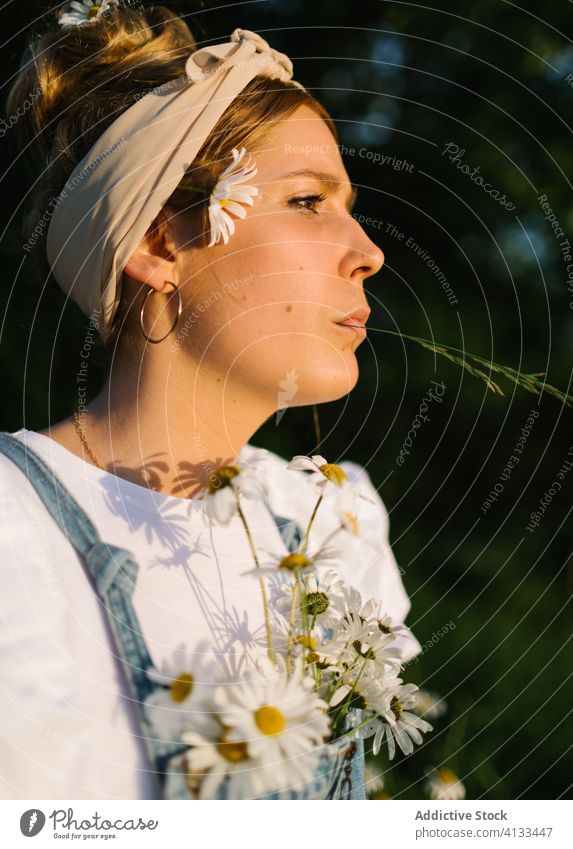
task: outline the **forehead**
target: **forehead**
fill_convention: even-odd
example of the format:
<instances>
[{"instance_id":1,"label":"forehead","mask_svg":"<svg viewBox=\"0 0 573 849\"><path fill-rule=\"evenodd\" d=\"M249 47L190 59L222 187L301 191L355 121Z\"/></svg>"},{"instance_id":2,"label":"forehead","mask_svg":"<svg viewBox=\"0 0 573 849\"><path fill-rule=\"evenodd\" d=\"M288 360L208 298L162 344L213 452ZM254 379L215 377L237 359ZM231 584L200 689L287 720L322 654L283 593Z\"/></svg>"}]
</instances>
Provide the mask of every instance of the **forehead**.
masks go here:
<instances>
[{"instance_id":1,"label":"forehead","mask_svg":"<svg viewBox=\"0 0 573 849\"><path fill-rule=\"evenodd\" d=\"M274 127L256 149L256 162L259 175L270 181L287 172L308 169L330 173L343 184L348 185L350 181L337 144L328 126L321 116L308 106L304 105Z\"/></svg>"}]
</instances>

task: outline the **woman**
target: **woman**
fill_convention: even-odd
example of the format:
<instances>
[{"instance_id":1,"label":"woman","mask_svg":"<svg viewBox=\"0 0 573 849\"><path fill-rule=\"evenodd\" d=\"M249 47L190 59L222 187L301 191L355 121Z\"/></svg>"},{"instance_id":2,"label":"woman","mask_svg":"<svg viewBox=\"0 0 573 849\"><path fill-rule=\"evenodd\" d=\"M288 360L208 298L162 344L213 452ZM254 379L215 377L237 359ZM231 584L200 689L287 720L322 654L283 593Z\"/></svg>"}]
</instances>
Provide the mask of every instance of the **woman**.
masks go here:
<instances>
[{"instance_id":1,"label":"woman","mask_svg":"<svg viewBox=\"0 0 573 849\"><path fill-rule=\"evenodd\" d=\"M385 257L349 213L354 193L338 150L334 124L321 105L292 78L292 63L254 33L236 29L228 43L199 50L185 22L162 6L137 11L118 3L74 5L35 45L10 94L11 111L33 90L41 91L31 113L30 133L48 154L39 211L50 209L46 238L35 242L62 287L91 321L78 365L78 404L74 415L37 433L22 429L13 435L55 474L112 554L128 551L138 565L132 603L144 651L170 684L177 646L196 646L203 637L227 669L239 669L267 650L267 637L251 542L241 515L222 514L220 498L206 521L205 504L221 481L220 468L247 470L257 484L243 502L244 516L262 558L274 563L290 549L311 515L317 497L302 471L287 469L287 460L248 442L263 422L286 403L296 406L326 402L349 394L359 377L355 353L362 340L369 311L362 282L381 269ZM114 642L114 621L94 586L75 534L62 525L61 489L41 499L33 475L0 453L0 477L4 525L1 539L3 619L0 653L3 666L1 784L3 798L155 798L158 790L142 737L124 658ZM401 622L410 607L388 542L388 514L365 470L348 462L343 467L360 495L360 532L337 534L339 574L367 597L383 595L386 611ZM89 404L85 404L95 327L109 358L105 386ZM315 547L339 525L332 510L317 511L310 538ZM276 573L267 579L273 630L285 581ZM407 658L420 648L406 628L396 639Z\"/></svg>"}]
</instances>

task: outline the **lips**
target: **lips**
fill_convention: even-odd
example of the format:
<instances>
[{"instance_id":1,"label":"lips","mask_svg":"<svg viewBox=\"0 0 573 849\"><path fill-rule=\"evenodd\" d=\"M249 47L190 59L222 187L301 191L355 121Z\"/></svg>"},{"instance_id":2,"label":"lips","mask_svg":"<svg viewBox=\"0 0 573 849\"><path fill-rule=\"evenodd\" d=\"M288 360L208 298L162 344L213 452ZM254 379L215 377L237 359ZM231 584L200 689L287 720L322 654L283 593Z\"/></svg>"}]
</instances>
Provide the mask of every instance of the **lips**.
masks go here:
<instances>
[{"instance_id":1,"label":"lips","mask_svg":"<svg viewBox=\"0 0 573 849\"><path fill-rule=\"evenodd\" d=\"M371 311L369 308L360 308L347 315L342 319L334 323L352 326L361 326L365 325Z\"/></svg>"},{"instance_id":2,"label":"lips","mask_svg":"<svg viewBox=\"0 0 573 849\"><path fill-rule=\"evenodd\" d=\"M365 325L371 311L369 308L359 308L339 321L335 321L336 324L342 327L347 327L360 336L364 338L366 335L366 330Z\"/></svg>"}]
</instances>

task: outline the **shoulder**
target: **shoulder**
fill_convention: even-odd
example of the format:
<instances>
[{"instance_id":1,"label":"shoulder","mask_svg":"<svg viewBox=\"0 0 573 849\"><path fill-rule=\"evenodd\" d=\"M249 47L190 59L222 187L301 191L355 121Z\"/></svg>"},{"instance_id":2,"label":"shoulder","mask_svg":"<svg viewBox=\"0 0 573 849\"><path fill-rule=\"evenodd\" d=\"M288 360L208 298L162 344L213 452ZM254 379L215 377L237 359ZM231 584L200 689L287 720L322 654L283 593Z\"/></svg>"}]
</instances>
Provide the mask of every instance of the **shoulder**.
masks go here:
<instances>
[{"instance_id":1,"label":"shoulder","mask_svg":"<svg viewBox=\"0 0 573 849\"><path fill-rule=\"evenodd\" d=\"M2 565L0 572L0 594L4 614L4 626L7 620L12 621L16 629L12 634L27 633L31 637L35 631L40 631L40 620L45 624L49 621L52 627L59 627L66 602L63 596L61 579L60 556L66 551L67 541L61 533L36 492L30 476L5 454L0 452L0 561ZM3 639L9 639L6 632Z\"/></svg>"},{"instance_id":2,"label":"shoulder","mask_svg":"<svg viewBox=\"0 0 573 849\"><path fill-rule=\"evenodd\" d=\"M0 498L3 516L8 528L15 531L22 525L30 522L30 507L33 500L32 496L34 491L25 470L4 453L0 451ZM20 432L7 435L17 437Z\"/></svg>"}]
</instances>

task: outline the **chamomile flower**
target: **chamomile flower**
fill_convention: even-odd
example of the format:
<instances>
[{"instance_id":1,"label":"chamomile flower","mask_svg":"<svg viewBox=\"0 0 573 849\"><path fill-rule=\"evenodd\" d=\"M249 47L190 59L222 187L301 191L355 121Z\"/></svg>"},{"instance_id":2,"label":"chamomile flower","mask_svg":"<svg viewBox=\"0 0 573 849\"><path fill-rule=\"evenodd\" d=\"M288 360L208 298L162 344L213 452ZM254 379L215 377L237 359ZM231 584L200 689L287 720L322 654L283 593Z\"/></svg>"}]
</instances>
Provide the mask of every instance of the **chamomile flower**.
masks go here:
<instances>
[{"instance_id":1,"label":"chamomile flower","mask_svg":"<svg viewBox=\"0 0 573 849\"><path fill-rule=\"evenodd\" d=\"M417 692L417 701L413 709L417 714L429 720L436 719L440 717L447 712L447 704L443 698L433 692L422 689Z\"/></svg>"},{"instance_id":2,"label":"chamomile flower","mask_svg":"<svg viewBox=\"0 0 573 849\"><path fill-rule=\"evenodd\" d=\"M240 492L247 497L260 498L264 499L267 495L267 489L261 474L254 469L240 467L234 464L218 467L210 476L207 490L204 496L204 506L205 514L208 518L225 525L229 523L237 511L237 497Z\"/></svg>"},{"instance_id":3,"label":"chamomile flower","mask_svg":"<svg viewBox=\"0 0 573 849\"><path fill-rule=\"evenodd\" d=\"M379 765L373 760L366 758L365 763L365 767L364 778L366 791L369 796L375 796L383 791L384 787L384 780L380 771Z\"/></svg>"},{"instance_id":4,"label":"chamomile flower","mask_svg":"<svg viewBox=\"0 0 573 849\"><path fill-rule=\"evenodd\" d=\"M376 720L379 724L375 734L372 749L373 754L377 755L382 741L385 735L390 760L394 759L396 748L396 742L405 755L411 754L414 749L414 743L421 744L422 740L421 732L425 733L432 730L432 726L427 722L407 709L413 707L416 701L415 693L418 688L413 684L403 684L400 679L394 679L386 693L390 697L388 709L382 713L382 721Z\"/></svg>"},{"instance_id":5,"label":"chamomile flower","mask_svg":"<svg viewBox=\"0 0 573 849\"><path fill-rule=\"evenodd\" d=\"M372 503L372 499L359 492L350 482L346 473L340 465L330 463L321 455L314 455L310 457L303 455L295 455L287 465L286 469L297 470L307 470L313 472L310 481L323 497L334 496L334 509L340 517L348 513L354 515L355 500L357 496Z\"/></svg>"},{"instance_id":6,"label":"chamomile flower","mask_svg":"<svg viewBox=\"0 0 573 849\"><path fill-rule=\"evenodd\" d=\"M312 482L320 492L324 490L330 482L333 486L342 487L348 480L346 473L339 465L329 463L322 455L313 455L310 457L303 455L295 455L287 465L287 469L296 470L307 470L315 473L312 477Z\"/></svg>"},{"instance_id":7,"label":"chamomile flower","mask_svg":"<svg viewBox=\"0 0 573 849\"><path fill-rule=\"evenodd\" d=\"M245 740L228 739L229 729L211 712L206 712L195 718L193 729L183 731L181 739L189 748L185 755L185 764L188 787L198 790L200 799L217 799L222 788L227 799L251 799L268 791L265 770L261 768L260 761L253 757Z\"/></svg>"},{"instance_id":8,"label":"chamomile flower","mask_svg":"<svg viewBox=\"0 0 573 849\"><path fill-rule=\"evenodd\" d=\"M340 523L342 527L354 535L358 535L360 527L358 519L358 510L356 490L349 484L341 486L340 491L335 491L335 497L331 505L333 511Z\"/></svg>"},{"instance_id":9,"label":"chamomile flower","mask_svg":"<svg viewBox=\"0 0 573 849\"><path fill-rule=\"evenodd\" d=\"M397 680L393 668L386 675L382 675L375 667L347 667L330 666L325 671L332 674L327 688L330 692L334 684L337 688L329 701L331 707L338 705L352 692L351 703L358 713L357 724L361 723L369 717L373 719L379 714L385 714L390 706L390 699L389 682ZM358 737L365 737L373 735L377 729L377 725L371 727L364 725L359 731L365 729L364 733L357 733Z\"/></svg>"},{"instance_id":10,"label":"chamomile flower","mask_svg":"<svg viewBox=\"0 0 573 849\"><path fill-rule=\"evenodd\" d=\"M251 163L251 155L247 154L246 147L232 149L233 161L220 175L211 193L209 203L209 214L211 237L208 247L212 246L221 240L227 244L235 228L233 219L229 213L232 213L240 218L246 218L246 210L244 205L252 206L254 202L254 197L259 194L259 188L249 185L241 185L256 175L257 171L255 163Z\"/></svg>"},{"instance_id":11,"label":"chamomile flower","mask_svg":"<svg viewBox=\"0 0 573 849\"><path fill-rule=\"evenodd\" d=\"M209 648L209 640L204 640L199 642L194 651L190 652L182 642L173 651L171 659L163 661L160 668L150 667L146 673L150 680L163 686L153 692L145 701L146 710L157 732L161 739L174 741L179 740L180 734L187 721L192 721L193 713L203 710L201 706L209 691L209 686L206 682L211 678L205 656Z\"/></svg>"},{"instance_id":12,"label":"chamomile flower","mask_svg":"<svg viewBox=\"0 0 573 849\"><path fill-rule=\"evenodd\" d=\"M425 791L432 800L460 800L465 798L466 792L464 784L450 768L431 769L428 778L424 786Z\"/></svg>"},{"instance_id":13,"label":"chamomile flower","mask_svg":"<svg viewBox=\"0 0 573 849\"><path fill-rule=\"evenodd\" d=\"M301 552L292 552L282 557L271 565L265 566L258 566L241 574L258 576L267 574L276 576L277 572L286 574L291 573L307 574L315 570L317 564L329 563L336 560L340 556L338 551L332 548L324 548L311 555Z\"/></svg>"},{"instance_id":14,"label":"chamomile flower","mask_svg":"<svg viewBox=\"0 0 573 849\"><path fill-rule=\"evenodd\" d=\"M118 0L80 0L72 0L64 11L58 18L58 23L62 28L76 26L99 17L99 15L106 12L113 6L118 4Z\"/></svg>"},{"instance_id":15,"label":"chamomile flower","mask_svg":"<svg viewBox=\"0 0 573 849\"><path fill-rule=\"evenodd\" d=\"M319 750L329 734L330 721L325 711L327 706L314 689L314 679L304 674L302 663L297 660L293 674L287 676L284 658L278 655L276 667L266 656L257 659L258 668L246 670L241 680L215 687L212 694L213 710L219 723L226 729L224 743L230 747L237 746L236 752L230 748L222 755L228 758L229 752L238 762L250 759L257 795L285 790L311 780L319 757ZM181 736L185 743L198 739L185 733ZM201 766L205 766L205 754Z\"/></svg>"},{"instance_id":16,"label":"chamomile flower","mask_svg":"<svg viewBox=\"0 0 573 849\"><path fill-rule=\"evenodd\" d=\"M397 636L406 636L411 639L413 638L407 627L399 622L395 622L391 616L387 614L382 606L383 603L381 599L370 598L363 606L360 610L360 614L369 621L374 621L375 625L381 632Z\"/></svg>"},{"instance_id":17,"label":"chamomile flower","mask_svg":"<svg viewBox=\"0 0 573 849\"><path fill-rule=\"evenodd\" d=\"M322 659L335 667L357 670L363 669L363 673L372 674L376 671L381 676L401 666L401 654L399 650L390 646L394 641L393 636L371 628L369 623L353 612L348 612L344 618L339 621L331 639L324 642L317 650Z\"/></svg>"},{"instance_id":18,"label":"chamomile flower","mask_svg":"<svg viewBox=\"0 0 573 849\"><path fill-rule=\"evenodd\" d=\"M305 580L306 594L306 608L312 621L325 630L329 628L335 628L341 617L340 611L343 603L343 591L346 584L335 569L327 569L321 574L315 572L308 575Z\"/></svg>"}]
</instances>

